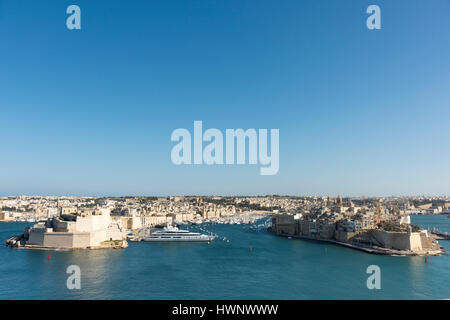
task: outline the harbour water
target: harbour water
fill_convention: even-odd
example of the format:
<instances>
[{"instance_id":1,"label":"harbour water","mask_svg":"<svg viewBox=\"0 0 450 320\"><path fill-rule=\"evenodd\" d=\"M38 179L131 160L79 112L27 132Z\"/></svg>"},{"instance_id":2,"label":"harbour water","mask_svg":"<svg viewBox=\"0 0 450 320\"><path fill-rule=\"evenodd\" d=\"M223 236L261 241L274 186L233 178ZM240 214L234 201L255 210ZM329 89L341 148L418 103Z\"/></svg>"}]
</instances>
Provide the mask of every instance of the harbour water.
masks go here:
<instances>
[{"instance_id":1,"label":"harbour water","mask_svg":"<svg viewBox=\"0 0 450 320\"><path fill-rule=\"evenodd\" d=\"M450 298L450 259L448 255L427 258L427 263L424 257L397 257L373 255L331 244L309 241L281 238L268 233L262 229L251 230L248 225L207 225L201 227L218 235L219 239L210 243L129 243L128 249L109 249L62 251L7 248L3 242L11 236L20 233L30 223L0 223L0 299L439 299ZM430 216L412 216L412 222L426 228L437 228L443 232L450 232L450 219L445 215ZM378 265L381 269L381 290L369 290L366 285L367 275L366 270L369 265ZM69 275L65 271L69 265L79 265L81 272L81 290L67 290L66 282ZM450 252L450 241L439 242ZM199 226L193 226L192 230L198 230Z\"/></svg>"}]
</instances>

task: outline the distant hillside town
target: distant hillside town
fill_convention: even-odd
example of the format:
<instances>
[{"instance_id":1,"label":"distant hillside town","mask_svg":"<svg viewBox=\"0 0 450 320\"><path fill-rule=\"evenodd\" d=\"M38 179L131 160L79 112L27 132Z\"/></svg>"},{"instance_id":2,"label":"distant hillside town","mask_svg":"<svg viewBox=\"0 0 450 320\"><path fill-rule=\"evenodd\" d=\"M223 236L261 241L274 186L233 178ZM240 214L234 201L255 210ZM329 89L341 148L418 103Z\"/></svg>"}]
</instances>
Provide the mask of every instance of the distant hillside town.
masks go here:
<instances>
[{"instance_id":1,"label":"distant hillside town","mask_svg":"<svg viewBox=\"0 0 450 320\"><path fill-rule=\"evenodd\" d=\"M446 252L438 243L436 234L429 230L424 230L411 224L410 214L448 214L450 203L447 199L433 198L388 198L366 199L354 199L328 198L313 203L307 202L294 213L279 214L273 216L271 230L278 235L305 239L331 242L375 254L402 255L438 255ZM439 235L442 239L446 239L449 235Z\"/></svg>"}]
</instances>

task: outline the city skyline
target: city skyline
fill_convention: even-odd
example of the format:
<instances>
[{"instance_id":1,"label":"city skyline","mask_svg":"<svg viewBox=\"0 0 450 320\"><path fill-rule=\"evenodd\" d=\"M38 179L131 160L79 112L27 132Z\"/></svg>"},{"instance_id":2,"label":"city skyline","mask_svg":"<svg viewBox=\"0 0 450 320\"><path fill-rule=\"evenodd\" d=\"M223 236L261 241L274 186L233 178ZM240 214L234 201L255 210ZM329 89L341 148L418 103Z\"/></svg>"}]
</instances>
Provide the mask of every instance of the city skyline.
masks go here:
<instances>
[{"instance_id":1,"label":"city skyline","mask_svg":"<svg viewBox=\"0 0 450 320\"><path fill-rule=\"evenodd\" d=\"M402 199L414 198L435 199L437 200L450 198L450 195L442 194L428 194L406 195L380 195L376 196L360 195L332 194L186 194L145 194L124 194L110 195L106 194L90 195L64 194L18 194L0 195L0 198L12 198L25 197L29 198L33 197L42 198L65 198L63 197L72 198L96 198L100 199L107 198L151 198L180 197L219 197L226 198L230 197L235 198L258 197L282 197L305 198L332 198L353 199L393 199L397 198Z\"/></svg>"},{"instance_id":2,"label":"city skyline","mask_svg":"<svg viewBox=\"0 0 450 320\"><path fill-rule=\"evenodd\" d=\"M449 195L450 185L448 120L450 116L450 22L448 18L449 2L441 0L432 3L375 1L382 11L382 30L367 30L366 24L368 1L340 3L309 1L262 2L256 7L251 1L203 2L195 4L176 1L170 3L130 1L127 5L105 1L75 1L81 8L82 30L67 30L66 23L68 1L29 3L0 1L0 37L7 50L0 50L0 136L4 145L0 163L0 195L32 195L116 196L125 195L259 195L276 194L333 196ZM272 176L260 176L256 165L176 166L171 162L171 133L178 128L191 128L195 120L203 121L205 129L252 128L279 128L280 150L279 172Z\"/></svg>"}]
</instances>

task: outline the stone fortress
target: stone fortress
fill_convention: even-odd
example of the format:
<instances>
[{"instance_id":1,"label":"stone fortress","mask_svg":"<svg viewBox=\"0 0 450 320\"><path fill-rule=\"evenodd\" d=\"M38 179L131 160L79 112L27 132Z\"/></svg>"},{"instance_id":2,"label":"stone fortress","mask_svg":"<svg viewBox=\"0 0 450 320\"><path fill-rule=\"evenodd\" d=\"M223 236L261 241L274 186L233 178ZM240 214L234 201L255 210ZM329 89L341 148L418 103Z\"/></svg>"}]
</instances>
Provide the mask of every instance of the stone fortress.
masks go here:
<instances>
[{"instance_id":1,"label":"stone fortress","mask_svg":"<svg viewBox=\"0 0 450 320\"><path fill-rule=\"evenodd\" d=\"M81 214L67 213L61 212L60 216L50 218L46 221L37 223L33 227L25 229L23 237L23 241L25 247L60 248L73 248L77 249L117 247L126 247L126 229L122 228L122 220L113 220L110 215L110 210L106 209L100 209Z\"/></svg>"},{"instance_id":2,"label":"stone fortress","mask_svg":"<svg viewBox=\"0 0 450 320\"><path fill-rule=\"evenodd\" d=\"M349 221L322 217L319 219L314 219L308 216L304 217L300 214L296 215L281 214L272 216L272 225L271 230L278 235L314 240L321 240L341 244L345 244L350 247L372 253L383 254L422 255L438 255L444 252L428 230L413 230L413 226L411 226L409 216L405 217L399 217L396 222L401 231L397 230L393 231L380 229L373 224L368 224L360 223L360 227L356 228L354 223L349 224Z\"/></svg>"}]
</instances>

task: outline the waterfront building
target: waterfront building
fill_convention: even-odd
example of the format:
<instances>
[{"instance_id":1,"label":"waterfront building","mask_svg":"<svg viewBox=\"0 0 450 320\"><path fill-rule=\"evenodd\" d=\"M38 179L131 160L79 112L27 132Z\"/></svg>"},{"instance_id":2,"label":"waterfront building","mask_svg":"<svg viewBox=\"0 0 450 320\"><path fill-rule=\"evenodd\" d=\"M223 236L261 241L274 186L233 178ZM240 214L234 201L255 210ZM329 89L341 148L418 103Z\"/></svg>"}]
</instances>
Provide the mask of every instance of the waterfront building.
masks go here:
<instances>
[{"instance_id":1,"label":"waterfront building","mask_svg":"<svg viewBox=\"0 0 450 320\"><path fill-rule=\"evenodd\" d=\"M141 217L142 225L144 227L151 227L168 225L173 223L173 219L171 216L163 215L147 215L149 216L145 216Z\"/></svg>"},{"instance_id":2,"label":"waterfront building","mask_svg":"<svg viewBox=\"0 0 450 320\"><path fill-rule=\"evenodd\" d=\"M65 207L60 207L60 211L59 214L74 214L78 211L77 207L73 206L63 206Z\"/></svg>"},{"instance_id":3,"label":"waterfront building","mask_svg":"<svg viewBox=\"0 0 450 320\"><path fill-rule=\"evenodd\" d=\"M442 206L433 206L429 207L430 208L424 210L426 214L438 214L442 213Z\"/></svg>"},{"instance_id":4,"label":"waterfront building","mask_svg":"<svg viewBox=\"0 0 450 320\"><path fill-rule=\"evenodd\" d=\"M6 211L1 211L0 214L0 221L5 222L13 221L14 219L14 217L10 212Z\"/></svg>"},{"instance_id":5,"label":"waterfront building","mask_svg":"<svg viewBox=\"0 0 450 320\"><path fill-rule=\"evenodd\" d=\"M293 235L297 232L296 231L294 216L292 215L283 214L281 215L274 215L272 218L272 227L274 232L280 234L284 234Z\"/></svg>"},{"instance_id":6,"label":"waterfront building","mask_svg":"<svg viewBox=\"0 0 450 320\"><path fill-rule=\"evenodd\" d=\"M142 228L143 226L141 217L131 216L127 216L123 217L113 217L113 220L116 221L120 221L123 227L127 230L136 230Z\"/></svg>"}]
</instances>

